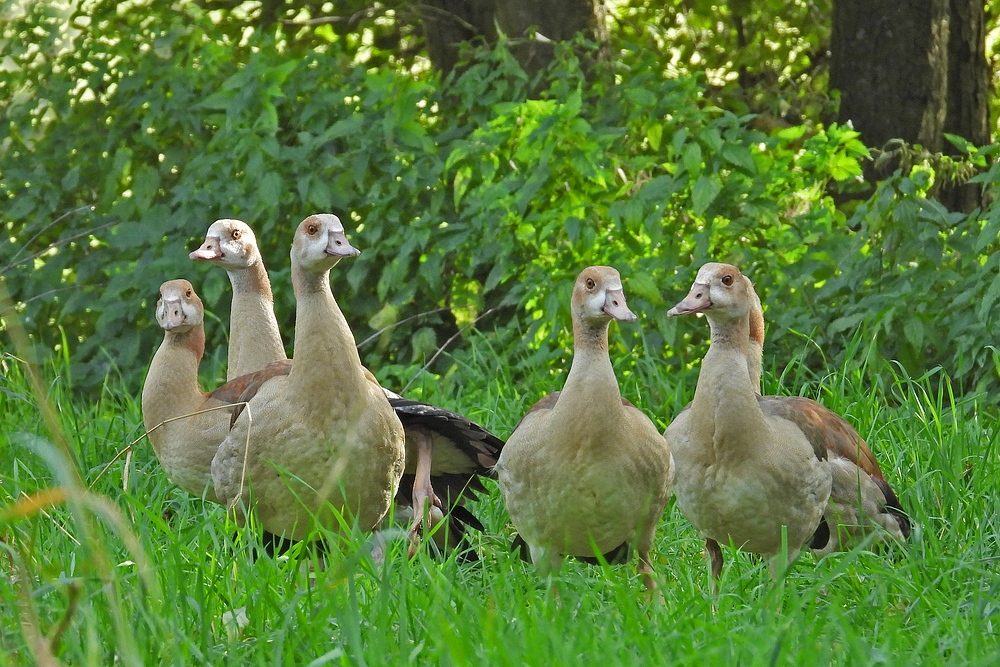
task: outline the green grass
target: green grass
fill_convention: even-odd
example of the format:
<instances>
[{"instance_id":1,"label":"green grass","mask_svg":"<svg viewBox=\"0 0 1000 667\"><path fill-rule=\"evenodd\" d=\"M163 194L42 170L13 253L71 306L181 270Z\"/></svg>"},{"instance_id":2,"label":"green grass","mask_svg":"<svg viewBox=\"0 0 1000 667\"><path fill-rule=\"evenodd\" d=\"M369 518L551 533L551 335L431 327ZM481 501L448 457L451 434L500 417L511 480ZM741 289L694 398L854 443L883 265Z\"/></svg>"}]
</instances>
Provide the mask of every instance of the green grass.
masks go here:
<instances>
[{"instance_id":1,"label":"green grass","mask_svg":"<svg viewBox=\"0 0 1000 667\"><path fill-rule=\"evenodd\" d=\"M144 439L108 467L108 463L143 433L137 399L110 388L95 402L75 397L57 362L50 362L45 385L73 460L67 461L54 435L47 430L21 362L6 355L0 397L0 521L0 665L46 664L45 645L62 664L362 665L429 664L521 665L670 664L713 665L998 664L1000 595L998 528L998 436L995 416L953 401L939 375L909 380L882 368L883 386L867 387L859 369L815 377L791 363L782 376L766 375L766 391L808 394L850 418L871 445L916 525L908 544L835 555L820 562L805 554L781 583L772 586L766 565L729 549L715 614L699 538L671 504L660 524L654 561L663 603L644 597L633 566L589 567L568 560L558 578L558 597L509 551L510 527L497 489L473 508L489 530L475 539L483 560L475 565L420 556L407 561L403 540L392 540L384 565L371 561L369 536L357 534L321 570L291 559L254 559L220 509L175 489L166 479ZM506 436L525 408L546 392L560 387L566 374L541 367L534 382L514 386L504 374L505 353L481 339L448 378L421 377L409 394L460 411ZM653 354L637 360L636 373L621 373L623 390L662 425L691 397L695 374L672 378ZM14 502L49 487L74 488L74 468L92 489L38 510L11 514ZM246 627L226 626L225 615L245 607Z\"/></svg>"}]
</instances>

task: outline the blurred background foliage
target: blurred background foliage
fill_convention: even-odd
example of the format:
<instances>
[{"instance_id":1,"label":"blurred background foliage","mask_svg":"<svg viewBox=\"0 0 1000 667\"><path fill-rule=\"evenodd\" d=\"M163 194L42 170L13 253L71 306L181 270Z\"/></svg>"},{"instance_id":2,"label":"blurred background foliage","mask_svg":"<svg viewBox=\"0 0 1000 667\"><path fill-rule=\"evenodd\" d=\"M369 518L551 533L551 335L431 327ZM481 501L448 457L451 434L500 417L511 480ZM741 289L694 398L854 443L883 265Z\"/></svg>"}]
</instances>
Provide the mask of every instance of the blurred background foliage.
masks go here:
<instances>
[{"instance_id":1,"label":"blurred background foliage","mask_svg":"<svg viewBox=\"0 0 1000 667\"><path fill-rule=\"evenodd\" d=\"M254 226L271 273L278 316L290 348L295 313L287 257L293 227L308 214L327 210L340 214L362 256L337 267L333 289L359 340L386 330L362 349L363 358L387 386L399 388L449 340L430 370L457 381L474 329L508 352L512 373L568 358L568 295L578 270L589 264L612 264L622 271L630 304L642 321L615 334L619 354L681 370L701 357L708 328L666 319L666 310L688 290L698 265L708 260L733 261L752 277L763 297L769 324L768 359L802 359L817 369L840 362L845 348L860 333L912 375L941 365L960 391L999 391L993 318L1000 300L1000 172L997 143L977 146L954 137L954 156L927 153L905 143L867 148L850 126L836 123L837 95L827 92L830 2L738 0L726 3L632 0L608 5L607 42L555 43L548 66L526 72L508 35L464 45L456 68L433 66L425 24L442 2L203 2L5 2L0 37L0 278L13 296L41 357L57 352L72 359L74 387L95 392L111 376L137 392L161 333L152 317L158 285L182 276L194 282L209 310L206 382L222 380L230 293L225 272L187 260L215 218L237 217ZM935 198L944 181L969 179L981 189L980 205L968 212L951 212ZM986 48L995 83L997 28L991 27ZM998 3L987 3L987 26L994 26Z\"/></svg>"}]
</instances>

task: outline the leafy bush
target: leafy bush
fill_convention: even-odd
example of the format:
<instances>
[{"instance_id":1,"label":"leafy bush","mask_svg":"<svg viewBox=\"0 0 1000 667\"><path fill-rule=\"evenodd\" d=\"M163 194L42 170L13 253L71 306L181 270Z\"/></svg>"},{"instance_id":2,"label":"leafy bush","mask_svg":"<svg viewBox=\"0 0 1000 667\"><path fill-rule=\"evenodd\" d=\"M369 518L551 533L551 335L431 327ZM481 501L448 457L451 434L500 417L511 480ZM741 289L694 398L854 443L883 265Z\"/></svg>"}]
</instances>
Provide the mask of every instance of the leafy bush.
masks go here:
<instances>
[{"instance_id":1,"label":"leafy bush","mask_svg":"<svg viewBox=\"0 0 1000 667\"><path fill-rule=\"evenodd\" d=\"M994 162L1000 146L996 145L973 151L972 159L984 167L988 159L994 161L993 167L971 180L985 184L990 207L967 214L950 212L926 195L936 176L926 164L916 165L908 175L898 171L879 185L871 199L858 206L846 225L856 232L836 254L837 270L828 280L817 281L810 291L811 309L805 303L794 305L780 321L783 326L812 334L818 347L839 353L856 330L863 330L877 341L876 350L886 359L897 360L914 376L939 365L958 381L958 392L995 392L997 387L995 316L1000 296L1000 167Z\"/></svg>"},{"instance_id":2,"label":"leafy bush","mask_svg":"<svg viewBox=\"0 0 1000 667\"><path fill-rule=\"evenodd\" d=\"M984 280L994 268L996 209L961 219L920 198L921 174L896 175L850 215L836 206L832 195L857 183L867 151L850 128L801 125L767 135L705 100L706 84L697 77L667 77L659 54L625 45L613 63L589 81L568 47L540 81L529 81L503 47L470 54L468 65L442 82L431 74L369 69L336 45L303 53L258 30L235 42L193 4L151 21L146 13L100 2L92 12L64 17L41 5L5 26L0 88L7 120L0 128L0 192L5 205L2 275L41 349L71 346L76 387L97 387L114 366L135 389L161 334L150 317L159 282L181 276L192 278L217 322L209 321L210 375L220 379L229 303L228 280L220 270L191 264L186 256L216 217L240 217L254 226L271 272L281 328L291 333L295 316L286 257L293 225L311 212L339 212L363 255L337 268L335 291L359 339L397 323L364 352L390 385L475 321L511 351L513 369L566 360L569 287L582 266L604 262L622 270L631 306L645 318L641 327L622 327L617 351L682 369L701 356L707 328L666 319L666 308L685 292L698 265L711 258L739 263L753 276L766 301L775 358L787 358L802 345L789 331L809 333L832 360L844 349L841 334L863 324L904 335L883 338L882 353L917 369L924 358L974 382L997 383L985 346L992 343L985 325L998 290L958 279ZM975 313L952 314L957 335L938 325L935 298L911 298L920 281L984 303ZM444 373L455 357L443 356L433 368ZM36 33L37 50L16 36ZM126 42L102 38L129 33Z\"/></svg>"}]
</instances>

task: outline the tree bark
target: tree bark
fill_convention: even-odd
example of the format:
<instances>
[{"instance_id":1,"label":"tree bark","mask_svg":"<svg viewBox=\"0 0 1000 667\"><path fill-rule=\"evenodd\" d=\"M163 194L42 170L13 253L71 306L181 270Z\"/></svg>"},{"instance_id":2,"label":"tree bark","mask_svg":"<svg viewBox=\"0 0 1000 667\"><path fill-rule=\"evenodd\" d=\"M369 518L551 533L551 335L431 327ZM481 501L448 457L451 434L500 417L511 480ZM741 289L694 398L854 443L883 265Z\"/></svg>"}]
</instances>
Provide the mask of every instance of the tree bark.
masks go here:
<instances>
[{"instance_id":1,"label":"tree bark","mask_svg":"<svg viewBox=\"0 0 1000 667\"><path fill-rule=\"evenodd\" d=\"M446 74L452 71L458 62L461 43L481 38L488 42L494 42L497 36L494 19L497 8L497 0L426 0L415 5L423 19L424 32L429 57L434 68Z\"/></svg>"},{"instance_id":2,"label":"tree bark","mask_svg":"<svg viewBox=\"0 0 1000 667\"><path fill-rule=\"evenodd\" d=\"M444 73L450 72L457 64L460 43L480 38L491 44L498 38L498 30L510 40L512 52L530 76L545 68L550 63L554 53L554 42L571 40L579 31L603 47L608 41L604 0L551 0L544 2L532 0L425 0L415 6L423 17L428 52L433 66Z\"/></svg>"},{"instance_id":3,"label":"tree bark","mask_svg":"<svg viewBox=\"0 0 1000 667\"><path fill-rule=\"evenodd\" d=\"M891 139L901 139L935 153L957 154L943 134L948 133L962 136L976 146L989 143L989 70L985 54L985 0L833 0L830 87L841 92L840 122L851 122L867 145L879 148ZM943 182L938 197L949 209L970 211L979 204L980 188Z\"/></svg>"},{"instance_id":4,"label":"tree bark","mask_svg":"<svg viewBox=\"0 0 1000 667\"><path fill-rule=\"evenodd\" d=\"M948 49L948 76L949 88L947 114L944 131L961 136L977 146L983 145L990 142L989 114L989 95L990 91L989 68L985 52L985 0L951 0L951 26Z\"/></svg>"},{"instance_id":5,"label":"tree bark","mask_svg":"<svg viewBox=\"0 0 1000 667\"><path fill-rule=\"evenodd\" d=\"M948 101L944 132L962 137L978 147L990 143L989 95L990 91L989 68L985 53L985 0L951 0L950 5L951 26L948 47ZM949 209L970 212L981 204L982 188L975 184L951 184L943 188L939 198ZM945 153L955 155L960 153L949 143L945 142Z\"/></svg>"},{"instance_id":6,"label":"tree bark","mask_svg":"<svg viewBox=\"0 0 1000 667\"><path fill-rule=\"evenodd\" d=\"M835 0L833 4L830 87L841 92L839 120L852 123L868 146L881 146L891 138L901 138L912 143L919 143L932 152L941 150L947 108L949 11L948 0Z\"/></svg>"},{"instance_id":7,"label":"tree bark","mask_svg":"<svg viewBox=\"0 0 1000 667\"><path fill-rule=\"evenodd\" d=\"M528 74L533 76L546 67L554 57L554 42L570 41L579 33L584 33L586 37L602 47L608 43L608 33L606 23L606 9L603 0L550 0L544 3L533 0L498 0L497 23L502 33L512 40L511 51Z\"/></svg>"}]
</instances>

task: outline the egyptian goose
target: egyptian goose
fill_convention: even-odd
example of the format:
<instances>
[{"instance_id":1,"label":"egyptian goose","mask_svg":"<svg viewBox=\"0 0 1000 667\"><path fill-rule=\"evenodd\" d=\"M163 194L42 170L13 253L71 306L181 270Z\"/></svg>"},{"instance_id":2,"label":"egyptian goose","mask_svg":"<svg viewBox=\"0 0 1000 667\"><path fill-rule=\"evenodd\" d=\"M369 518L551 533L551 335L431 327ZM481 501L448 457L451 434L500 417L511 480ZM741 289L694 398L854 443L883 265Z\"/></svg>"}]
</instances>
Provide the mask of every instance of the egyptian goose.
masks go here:
<instances>
[{"instance_id":1,"label":"egyptian goose","mask_svg":"<svg viewBox=\"0 0 1000 667\"><path fill-rule=\"evenodd\" d=\"M209 227L204 243L189 255L192 260L209 262L227 270L233 291L230 321L230 336L228 352L227 380L260 370L272 362L285 359L285 353L274 312L272 291L267 273L263 264L254 233L247 223L233 219L219 219Z\"/></svg>"},{"instance_id":2,"label":"egyptian goose","mask_svg":"<svg viewBox=\"0 0 1000 667\"><path fill-rule=\"evenodd\" d=\"M849 547L861 536L871 533L873 525L881 526L883 535L900 540L909 535L909 521L865 442L847 422L815 401L801 397L760 396L764 322L760 302L750 281L734 266L710 262L701 268L687 297L668 312L670 316L705 313L711 328L711 343L701 368L693 401L664 432L676 460L677 474L674 490L680 511L704 535L715 589L724 562L719 542L767 557L775 557L782 548L782 527L786 528L789 559L806 546L819 556Z\"/></svg>"},{"instance_id":3,"label":"egyptian goose","mask_svg":"<svg viewBox=\"0 0 1000 667\"><path fill-rule=\"evenodd\" d=\"M172 280L161 284L156 310L156 320L165 333L163 342L154 355L143 387L141 403L144 425L156 455L171 481L188 492L214 502L216 498L211 477L211 463L219 445L228 436L232 409L227 407L237 402L248 386L262 382L268 374L281 369L271 369L236 379L210 393L201 390L198 379L198 368L205 350L204 315L203 304L190 283L185 280Z\"/></svg>"},{"instance_id":4,"label":"egyptian goose","mask_svg":"<svg viewBox=\"0 0 1000 667\"><path fill-rule=\"evenodd\" d=\"M286 373L263 382L224 440L210 466L217 497L240 518L243 510L253 506L263 530L284 539L301 540L307 538L315 524L337 532L343 528L339 516L356 520L363 531L375 528L387 513L403 471L405 447L402 427L380 386L363 370L351 331L330 290L329 271L342 259L360 254L348 241L341 222L335 215L323 214L307 217L296 229L291 254L293 286L297 304L294 347L298 362Z\"/></svg>"},{"instance_id":5,"label":"egyptian goose","mask_svg":"<svg viewBox=\"0 0 1000 667\"><path fill-rule=\"evenodd\" d=\"M621 396L608 351L608 332L611 319L632 322L637 317L627 306L619 273L611 267L592 266L580 272L571 297L575 356L563 390L542 398L524 415L505 445L495 469L508 512L521 538L527 543L531 559L543 577L558 569L563 555L585 557L622 552L624 547L634 546L638 554L638 569L647 588L655 588L650 557L656 525L669 499L673 466L669 446L648 417Z\"/></svg>"},{"instance_id":6,"label":"egyptian goose","mask_svg":"<svg viewBox=\"0 0 1000 667\"><path fill-rule=\"evenodd\" d=\"M485 492L481 479L489 475L503 445L503 441L476 423L452 411L408 399L383 388L404 429L406 442L406 464L395 502L397 520L409 520L410 555L417 549L424 520L428 522L427 530L441 548L456 547L469 526L483 531L482 523L459 503ZM284 348L276 322L269 280L252 229L242 221L226 219L214 222L209 228L203 245L189 254L191 259L206 261L226 269L233 287L229 356L230 376L237 364L241 373L262 368L270 362L285 360ZM447 530L435 529L445 518L448 514ZM474 552L466 551L463 558L475 558ZM286 373L292 368L290 363L279 368ZM376 381L368 370L363 369L370 380ZM414 507L427 508L415 513Z\"/></svg>"}]
</instances>

